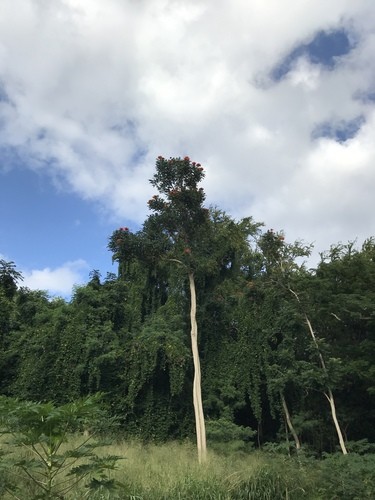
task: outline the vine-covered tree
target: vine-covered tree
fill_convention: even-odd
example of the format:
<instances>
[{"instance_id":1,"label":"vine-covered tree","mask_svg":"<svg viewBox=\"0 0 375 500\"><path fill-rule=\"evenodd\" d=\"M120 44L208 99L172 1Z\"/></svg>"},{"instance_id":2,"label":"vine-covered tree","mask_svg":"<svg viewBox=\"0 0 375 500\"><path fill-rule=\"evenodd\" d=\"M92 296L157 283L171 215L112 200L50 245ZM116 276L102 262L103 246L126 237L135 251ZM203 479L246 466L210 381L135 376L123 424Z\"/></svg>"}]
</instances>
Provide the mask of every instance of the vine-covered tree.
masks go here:
<instances>
[{"instance_id":1,"label":"vine-covered tree","mask_svg":"<svg viewBox=\"0 0 375 500\"><path fill-rule=\"evenodd\" d=\"M309 270L299 264L310 249L299 244L288 244L280 231L264 231L250 218L236 221L218 208L204 208L205 194L199 183L204 179L203 167L187 158L158 158L151 183L158 190L149 202L150 214L138 232L123 227L113 232L109 244L120 273L108 275L103 281L98 271L92 271L87 284L75 288L70 302L50 298L46 292L19 287L20 276L12 262L0 261L0 394L38 401L54 400L59 405L102 390L110 410L127 436L158 440L191 437L196 430L200 461L205 458L205 419L209 441L216 447L220 441L247 450L256 434L259 447L268 442L289 450L302 448L319 454L338 449L337 430L333 424L332 401L341 430L341 446L354 451L352 440L375 439L375 294L375 244L371 238L359 249L352 244L335 246L323 257L316 270Z\"/></svg>"}]
</instances>

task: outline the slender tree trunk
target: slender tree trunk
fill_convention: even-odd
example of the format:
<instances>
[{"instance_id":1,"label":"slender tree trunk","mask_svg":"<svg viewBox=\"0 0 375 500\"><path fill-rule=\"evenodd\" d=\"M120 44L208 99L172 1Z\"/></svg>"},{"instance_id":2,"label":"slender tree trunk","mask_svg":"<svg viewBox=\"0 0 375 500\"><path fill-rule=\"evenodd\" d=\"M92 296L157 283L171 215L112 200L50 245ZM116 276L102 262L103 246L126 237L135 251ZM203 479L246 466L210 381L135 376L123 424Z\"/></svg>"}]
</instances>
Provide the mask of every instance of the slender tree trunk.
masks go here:
<instances>
[{"instance_id":1,"label":"slender tree trunk","mask_svg":"<svg viewBox=\"0 0 375 500\"><path fill-rule=\"evenodd\" d=\"M327 398L330 405L332 417L335 426L339 441L340 446L343 454L347 456L348 452L346 448L345 443L341 429L337 416L336 411L335 403L334 399L333 394L330 388L328 388L328 393L329 394L325 393L326 398Z\"/></svg>"},{"instance_id":2,"label":"slender tree trunk","mask_svg":"<svg viewBox=\"0 0 375 500\"><path fill-rule=\"evenodd\" d=\"M280 396L288 428L292 435L295 442L297 454L300 451L301 447L300 441L298 436L294 428L290 415L286 401L284 396L282 392L280 390Z\"/></svg>"},{"instance_id":3,"label":"slender tree trunk","mask_svg":"<svg viewBox=\"0 0 375 500\"><path fill-rule=\"evenodd\" d=\"M198 347L198 331L196 317L196 297L195 282L193 273L189 271L189 280L191 300L191 310L190 314L191 322L191 340L194 368L193 399L193 403L194 407L196 428L197 441L198 457L199 463L205 462L207 457L205 424L204 417L201 390L201 378L200 361Z\"/></svg>"},{"instance_id":4,"label":"slender tree trunk","mask_svg":"<svg viewBox=\"0 0 375 500\"><path fill-rule=\"evenodd\" d=\"M324 393L329 403L331 412L332 419L334 423L338 438L341 450L344 455L348 454L339 422L337 416L335 402L334 398L333 393L330 387L328 385L327 392ZM319 347L317 339L311 323L306 313L304 313L305 320L307 325L314 344L317 350L320 362L322 369L328 380L328 373L324 359ZM299 298L296 292L289 288L290 292L295 296L298 302L300 302Z\"/></svg>"},{"instance_id":5,"label":"slender tree trunk","mask_svg":"<svg viewBox=\"0 0 375 500\"><path fill-rule=\"evenodd\" d=\"M288 452L288 456L291 457L290 449L289 432L287 424L285 419L284 417L284 422L285 432L287 447Z\"/></svg>"},{"instance_id":6,"label":"slender tree trunk","mask_svg":"<svg viewBox=\"0 0 375 500\"><path fill-rule=\"evenodd\" d=\"M330 386L325 394L330 406L332 418L334 423L337 434L342 452L345 456L348 453L345 444L343 436L340 425L338 421L333 393ZM310 320L305 313L305 319L314 342L314 344L318 352L321 365L324 372L328 380L328 374L324 359L322 354L319 348L317 340L313 329Z\"/></svg>"}]
</instances>

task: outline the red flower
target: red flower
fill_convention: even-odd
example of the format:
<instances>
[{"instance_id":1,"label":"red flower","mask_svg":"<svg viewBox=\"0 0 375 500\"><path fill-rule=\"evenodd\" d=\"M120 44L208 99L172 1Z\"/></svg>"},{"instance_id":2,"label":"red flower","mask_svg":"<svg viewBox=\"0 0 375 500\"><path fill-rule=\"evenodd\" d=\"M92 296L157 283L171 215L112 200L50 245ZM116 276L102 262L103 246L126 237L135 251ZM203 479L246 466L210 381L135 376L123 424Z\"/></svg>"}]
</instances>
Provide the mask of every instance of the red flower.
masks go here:
<instances>
[{"instance_id":1,"label":"red flower","mask_svg":"<svg viewBox=\"0 0 375 500\"><path fill-rule=\"evenodd\" d=\"M190 160L189 156L185 156L184 159L184 161L190 161Z\"/></svg>"},{"instance_id":2,"label":"red flower","mask_svg":"<svg viewBox=\"0 0 375 500\"><path fill-rule=\"evenodd\" d=\"M191 254L191 249L189 248L185 248L184 250L184 254L188 254L187 255Z\"/></svg>"}]
</instances>

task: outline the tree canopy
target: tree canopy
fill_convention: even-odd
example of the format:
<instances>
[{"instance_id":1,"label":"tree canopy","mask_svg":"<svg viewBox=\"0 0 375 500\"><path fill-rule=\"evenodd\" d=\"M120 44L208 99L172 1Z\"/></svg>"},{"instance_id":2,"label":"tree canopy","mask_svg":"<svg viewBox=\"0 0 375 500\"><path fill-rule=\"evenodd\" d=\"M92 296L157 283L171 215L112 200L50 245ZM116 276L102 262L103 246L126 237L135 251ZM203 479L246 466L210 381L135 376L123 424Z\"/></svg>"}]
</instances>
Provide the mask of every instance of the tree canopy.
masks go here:
<instances>
[{"instance_id":1,"label":"tree canopy","mask_svg":"<svg viewBox=\"0 0 375 500\"><path fill-rule=\"evenodd\" d=\"M309 269L301 262L308 257L311 246L289 241L282 231L267 230L250 217L237 221L218 208L204 206L205 194L200 184L204 177L203 167L189 158L166 158L159 156L151 183L158 192L147 202L151 213L137 232L125 227L114 230L107 245L118 266L118 273L102 277L94 270L85 285L76 288L70 302L49 298L46 293L22 288L22 277L13 262L0 261L0 394L22 399L63 404L102 391L110 412L118 417L123 434L156 440L191 437L199 432L193 398L197 370L192 341L194 334L199 356L201 406L209 443L235 435L238 447L263 446L265 442L288 443L290 450L304 448L319 454L338 449L339 441L332 415L330 394L334 395L336 416L348 451L355 440L375 441L375 241L371 237L359 247L352 243L334 245L324 254L315 269Z\"/></svg>"}]
</instances>

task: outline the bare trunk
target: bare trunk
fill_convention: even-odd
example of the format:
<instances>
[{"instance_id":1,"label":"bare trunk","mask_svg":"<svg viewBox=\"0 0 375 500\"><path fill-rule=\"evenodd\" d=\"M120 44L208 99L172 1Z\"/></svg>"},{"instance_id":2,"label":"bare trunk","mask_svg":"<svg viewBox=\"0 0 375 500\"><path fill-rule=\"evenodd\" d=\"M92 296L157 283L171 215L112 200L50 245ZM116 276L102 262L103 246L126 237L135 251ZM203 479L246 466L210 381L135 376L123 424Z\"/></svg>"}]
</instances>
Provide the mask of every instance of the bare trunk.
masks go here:
<instances>
[{"instance_id":1,"label":"bare trunk","mask_svg":"<svg viewBox=\"0 0 375 500\"><path fill-rule=\"evenodd\" d=\"M197 441L198 459L200 463L206 461L207 450L206 447L206 434L202 400L201 389L201 378L200 361L198 347L198 331L196 317L196 297L195 282L193 273L189 271L189 280L191 300L191 310L190 314L191 320L191 341L193 358L194 370L193 397L193 401L195 417Z\"/></svg>"},{"instance_id":2,"label":"bare trunk","mask_svg":"<svg viewBox=\"0 0 375 500\"><path fill-rule=\"evenodd\" d=\"M332 417L335 426L339 441L340 446L343 454L346 455L348 454L342 432L337 417L335 403L334 399L333 394L330 388L328 388L328 394L325 393L326 398L327 398L330 405Z\"/></svg>"},{"instance_id":3,"label":"bare trunk","mask_svg":"<svg viewBox=\"0 0 375 500\"><path fill-rule=\"evenodd\" d=\"M343 437L341 429L337 416L335 402L334 398L333 393L330 387L328 385L328 394L324 393L329 403L331 411L332 420L333 420L338 437L341 450L344 455L348 454ZM328 378L328 373L323 356L320 350L316 336L311 323L306 313L304 313L305 320L307 325L314 344L317 350L321 366L323 371ZM300 302L299 298L296 292L289 288L289 290L296 298L298 302Z\"/></svg>"},{"instance_id":4,"label":"bare trunk","mask_svg":"<svg viewBox=\"0 0 375 500\"><path fill-rule=\"evenodd\" d=\"M300 451L301 447L300 441L298 436L294 428L290 415L286 401L284 395L280 391L280 396L283 408L285 415L288 428L292 435L295 442L297 454Z\"/></svg>"},{"instance_id":5,"label":"bare trunk","mask_svg":"<svg viewBox=\"0 0 375 500\"><path fill-rule=\"evenodd\" d=\"M340 425L338 421L333 393L330 387L328 387L328 394L324 393L329 403L331 411L332 419L334 423L337 434L342 452L344 455L348 454L343 437ZM307 324L314 343L319 355L320 362L323 370L328 380L328 374L324 359L320 350L318 344L315 334L310 321L305 313L305 319Z\"/></svg>"}]
</instances>

